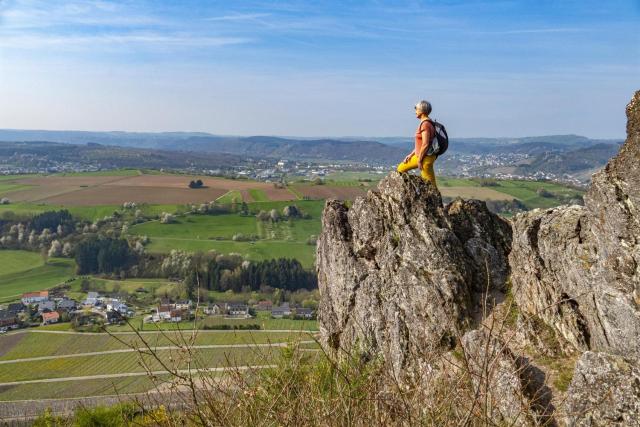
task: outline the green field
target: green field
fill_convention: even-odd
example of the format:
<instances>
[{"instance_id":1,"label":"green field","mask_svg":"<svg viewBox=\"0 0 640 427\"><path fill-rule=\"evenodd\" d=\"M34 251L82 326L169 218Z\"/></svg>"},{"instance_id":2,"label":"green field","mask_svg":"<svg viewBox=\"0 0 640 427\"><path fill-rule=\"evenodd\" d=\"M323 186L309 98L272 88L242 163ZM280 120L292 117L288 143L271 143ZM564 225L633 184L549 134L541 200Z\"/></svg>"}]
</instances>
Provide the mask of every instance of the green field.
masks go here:
<instances>
[{"instance_id":1,"label":"green field","mask_svg":"<svg viewBox=\"0 0 640 427\"><path fill-rule=\"evenodd\" d=\"M143 393L153 388L154 384L152 380L145 376L137 376L133 377L126 377L77 381L64 381L56 382L54 387L43 387L43 383L24 384L4 387L0 388L0 401L30 400L35 398L42 399L62 399L89 396L95 396L137 393ZM168 376L160 376L160 379L164 379Z\"/></svg>"},{"instance_id":2,"label":"green field","mask_svg":"<svg viewBox=\"0 0 640 427\"><path fill-rule=\"evenodd\" d=\"M259 325L262 330L271 331L279 331L283 330L300 332L305 331L318 331L318 325L316 320L307 320L277 319L271 318L270 312L258 312L256 318L242 319L232 319L219 316L208 316L196 323L196 328L202 328L209 326L229 325L233 326L246 325ZM140 317L136 317L130 320L130 325L114 325L107 327L110 332L123 332L130 331L132 327L144 331L155 331L159 330L176 331L192 330L194 327L194 321L185 321L177 323L147 323L143 324Z\"/></svg>"},{"instance_id":3,"label":"green field","mask_svg":"<svg viewBox=\"0 0 640 427\"><path fill-rule=\"evenodd\" d=\"M488 187L513 196L523 202L529 209L554 207L564 203L568 203L569 199L575 198L584 194L584 191L577 190L558 184L546 182L530 181L497 181L498 187ZM553 197L542 197L535 192L540 189L544 189L553 194Z\"/></svg>"},{"instance_id":4,"label":"green field","mask_svg":"<svg viewBox=\"0 0 640 427\"><path fill-rule=\"evenodd\" d=\"M0 356L0 360L14 360L33 357L78 354L90 352L126 349L130 345L141 347L144 343L134 334L126 334L111 336L106 333L98 334L58 334L39 332L35 329L17 334L20 340L16 342L13 337L9 350ZM300 338L306 340L311 339L306 332L271 332L249 331L197 331L193 340L191 331L183 331L181 332L170 332L166 334L156 333L146 333L142 335L151 347L158 347L174 345L176 343L192 343L196 345L261 344L273 342L286 342L287 340ZM5 336L0 336L0 343L10 340ZM131 329L123 326L122 331L128 333Z\"/></svg>"},{"instance_id":5,"label":"green field","mask_svg":"<svg viewBox=\"0 0 640 427\"><path fill-rule=\"evenodd\" d=\"M93 221L112 215L117 211L122 212L123 210L121 205L106 205L84 206L65 206L34 203L19 202L6 205L0 205L0 217L10 212L20 216L25 216L30 217L48 211L65 209L69 210L72 214L82 219ZM156 205L142 204L135 207L148 216L156 216L163 212L176 213L185 212L188 208L184 205L177 204L161 205Z\"/></svg>"},{"instance_id":6,"label":"green field","mask_svg":"<svg viewBox=\"0 0 640 427\"><path fill-rule=\"evenodd\" d=\"M263 190L257 189L249 189L248 192L252 199L256 202L260 202L269 201L269 199Z\"/></svg>"},{"instance_id":7,"label":"green field","mask_svg":"<svg viewBox=\"0 0 640 427\"><path fill-rule=\"evenodd\" d=\"M19 297L22 293L50 288L66 280L74 275L75 264L73 260L60 258L51 259L45 264L42 258L38 253L23 251L0 250L0 302L13 300Z\"/></svg>"},{"instance_id":8,"label":"green field","mask_svg":"<svg viewBox=\"0 0 640 427\"><path fill-rule=\"evenodd\" d=\"M115 335L74 333L64 334L49 333L27 330L0 336L0 383L7 382L59 379L64 380L50 387L44 382L6 386L0 387L0 401L27 399L49 399L143 392L152 388L153 383L146 375L132 376L118 376L122 374L146 372L141 361L152 371L164 371L162 365L149 356L145 356L127 349L145 347L136 335L129 333ZM200 331L194 334L190 331L183 332L145 333L141 336L170 368L186 369L188 358L192 369L205 368L271 364L281 353L277 347L259 347L266 344L284 344L305 341L304 348L317 348L313 336L305 332L215 331ZM160 347L183 345L200 346L241 346L233 347L193 348L189 357L187 352ZM89 377L81 380L63 381L68 377ZM161 374L157 376L160 380L169 379L169 375ZM109 378L89 378L96 375L109 375ZM35 357L45 357L40 360L24 360ZM106 352L101 354L86 354Z\"/></svg>"},{"instance_id":9,"label":"green field","mask_svg":"<svg viewBox=\"0 0 640 427\"><path fill-rule=\"evenodd\" d=\"M133 235L146 235L152 240L147 249L153 252L168 252L173 249L189 251L204 251L215 250L222 253L239 253L253 260L259 260L282 257L296 257L306 266L313 265L315 246L306 243L310 235L318 235L321 229L319 220L324 203L320 201L298 201L294 204L310 215L311 219L286 220L275 223L268 221L259 221L253 216L241 216L237 214L205 215L190 215L178 218L176 222L171 224L163 224L158 221L151 221L131 227L129 233ZM280 213L283 207L292 203L288 202L255 202L248 205L252 213L264 210L277 209ZM258 236L259 240L251 242L231 240L238 233Z\"/></svg>"},{"instance_id":10,"label":"green field","mask_svg":"<svg viewBox=\"0 0 640 427\"><path fill-rule=\"evenodd\" d=\"M231 190L219 197L216 201L217 202L221 204L226 205L236 202L237 203L242 201L242 195L240 191L236 190Z\"/></svg>"}]
</instances>

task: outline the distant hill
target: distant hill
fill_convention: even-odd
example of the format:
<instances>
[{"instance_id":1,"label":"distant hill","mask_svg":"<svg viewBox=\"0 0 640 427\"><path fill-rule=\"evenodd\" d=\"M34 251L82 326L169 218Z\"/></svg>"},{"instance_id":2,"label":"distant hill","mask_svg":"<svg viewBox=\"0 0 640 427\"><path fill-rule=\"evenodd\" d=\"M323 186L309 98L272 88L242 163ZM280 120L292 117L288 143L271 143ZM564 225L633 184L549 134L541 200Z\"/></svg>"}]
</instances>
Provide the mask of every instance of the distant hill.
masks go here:
<instances>
[{"instance_id":1,"label":"distant hill","mask_svg":"<svg viewBox=\"0 0 640 427\"><path fill-rule=\"evenodd\" d=\"M413 147L412 138L388 137L378 140L351 138L288 138L269 136L255 136L247 137L216 135L194 132L141 133L129 132L102 132L27 130L0 129L0 141L48 141L67 144L98 144L139 149L150 149L168 152L216 153L257 158L278 158L317 161L347 161L389 165L402 159ZM576 135L552 135L518 138L473 138L451 139L449 154L470 155L502 154L506 152L542 157L531 165L548 169L556 166L561 169L576 169L580 165L589 170L602 166L607 157L604 152L610 152L622 142L614 140L595 140ZM598 146L603 146L592 151L587 149ZM561 153L575 153L565 156ZM602 160L597 153L603 154Z\"/></svg>"},{"instance_id":2,"label":"distant hill","mask_svg":"<svg viewBox=\"0 0 640 427\"><path fill-rule=\"evenodd\" d=\"M516 173L525 174L538 171L559 174L570 174L579 176L583 174L589 175L606 164L608 160L616 154L620 148L620 144L609 144L601 143L582 148L565 151L548 151L537 155L530 164L518 166Z\"/></svg>"},{"instance_id":3,"label":"distant hill","mask_svg":"<svg viewBox=\"0 0 640 427\"><path fill-rule=\"evenodd\" d=\"M147 168L154 169L167 168L186 169L190 168L209 169L225 169L245 163L246 159L241 156L221 153L201 153L197 155L192 153L161 150L139 149L124 147L117 147L92 143L84 145L66 144L53 142L29 141L27 142L0 142L0 160L18 165L22 167L48 167L56 163L73 162L95 165L105 169L116 168Z\"/></svg>"},{"instance_id":4,"label":"distant hill","mask_svg":"<svg viewBox=\"0 0 640 427\"><path fill-rule=\"evenodd\" d=\"M221 136L202 133L175 132L165 133L96 132L62 131L0 130L0 141L50 141L60 143L82 144L95 143L114 146L156 149L172 151L237 154L247 156L324 161L329 160L352 161L376 163L387 163L389 159L400 159L406 154L403 149L373 141L326 139L296 139L266 136L239 137L235 136Z\"/></svg>"}]
</instances>

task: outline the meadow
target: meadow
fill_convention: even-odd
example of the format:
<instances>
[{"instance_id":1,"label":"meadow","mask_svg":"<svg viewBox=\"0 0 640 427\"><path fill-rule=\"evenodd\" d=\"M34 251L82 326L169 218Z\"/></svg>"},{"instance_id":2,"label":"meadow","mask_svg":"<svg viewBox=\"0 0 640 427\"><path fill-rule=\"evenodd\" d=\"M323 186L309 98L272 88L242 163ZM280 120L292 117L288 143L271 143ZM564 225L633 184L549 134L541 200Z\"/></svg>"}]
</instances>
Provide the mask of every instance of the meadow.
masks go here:
<instances>
[{"instance_id":1,"label":"meadow","mask_svg":"<svg viewBox=\"0 0 640 427\"><path fill-rule=\"evenodd\" d=\"M375 185L383 174L371 172L336 172L326 177L324 185L317 185L307 182L297 182L284 189L277 189L270 184L246 180L227 180L219 178L205 178L209 184L216 186L217 202L229 205L234 202L247 201L250 215L244 216L234 213L214 215L184 214L190 209L185 203L142 203L137 206L145 216L153 218L166 211L177 214L175 223L164 224L154 220L129 227L129 235L147 236L151 239L146 251L157 253L167 253L174 249L192 252L213 250L222 253L239 253L248 259L257 261L274 258L297 258L306 268L312 268L315 260L315 245L309 244L311 236L317 236L321 230L320 221L324 204L323 198L332 197L353 198ZM133 169L88 173L60 174L53 177L33 176L0 176L0 196L30 192L46 199L87 191L86 185L101 191L116 191L131 186L138 191L160 194L162 189L203 194L183 187L189 176ZM553 207L581 196L582 191L550 182L490 180L490 185L478 179L469 179L438 177L438 184L444 196L501 200L519 199L528 209ZM47 288L67 279L73 275L74 266L72 260L54 259L45 264L37 253L27 253L22 257L6 251L0 253L0 301L14 299L23 292ZM40 201L17 201L7 205L0 205L0 217L28 216L54 209L67 209L79 218L93 221L123 211L121 204L102 204L92 201L81 204L58 204ZM256 221L255 214L262 210L268 212L272 209L282 212L283 206L294 204L311 218L277 221ZM255 241L234 241L233 237L240 234L246 236L255 236ZM272 201L273 197L293 200ZM155 185L165 186L158 190ZM307 198L321 200L301 200Z\"/></svg>"},{"instance_id":2,"label":"meadow","mask_svg":"<svg viewBox=\"0 0 640 427\"><path fill-rule=\"evenodd\" d=\"M50 288L74 276L75 264L71 259L55 258L49 259L46 263L39 253L24 251L0 250L0 295L0 302L12 301L19 298L22 293Z\"/></svg>"},{"instance_id":3,"label":"meadow","mask_svg":"<svg viewBox=\"0 0 640 427\"><path fill-rule=\"evenodd\" d=\"M130 235L147 235L151 241L147 248L150 252L167 252L173 249L189 251L208 251L213 250L223 253L239 253L251 260L260 260L283 257L295 258L308 267L313 265L315 254L315 246L307 244L308 237L320 234L321 228L320 217L324 205L324 201L308 201L301 200L294 202L254 202L248 204L251 215L242 216L235 213L212 215L190 215L178 217L174 223L164 225L158 221L151 221L133 226L129 230ZM255 214L261 210L268 211L275 208L280 214L285 206L294 204L306 214L310 215L310 219L295 219L276 222L256 220ZM233 236L238 234L258 236L259 240L253 241L232 241Z\"/></svg>"}]
</instances>

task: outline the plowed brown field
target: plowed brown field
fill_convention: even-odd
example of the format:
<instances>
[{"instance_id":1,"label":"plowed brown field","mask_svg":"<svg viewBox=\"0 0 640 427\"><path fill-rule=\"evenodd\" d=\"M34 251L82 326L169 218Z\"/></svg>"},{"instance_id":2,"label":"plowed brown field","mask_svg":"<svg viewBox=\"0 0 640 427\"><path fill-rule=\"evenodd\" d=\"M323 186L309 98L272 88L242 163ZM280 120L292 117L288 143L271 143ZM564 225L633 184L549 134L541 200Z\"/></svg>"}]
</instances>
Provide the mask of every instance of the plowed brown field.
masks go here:
<instances>
[{"instance_id":1,"label":"plowed brown field","mask_svg":"<svg viewBox=\"0 0 640 427\"><path fill-rule=\"evenodd\" d=\"M11 192L11 200L18 201L84 206L121 204L125 201L154 204L177 204L209 202L232 190L239 190L247 202L251 200L248 189L261 189L270 200L278 201L295 199L294 195L286 189L275 188L271 183L206 177L171 175L139 175L141 176L59 177L35 177L15 180L15 182L30 185L32 188ZM195 189L188 188L188 182L201 178L205 188Z\"/></svg>"}]
</instances>

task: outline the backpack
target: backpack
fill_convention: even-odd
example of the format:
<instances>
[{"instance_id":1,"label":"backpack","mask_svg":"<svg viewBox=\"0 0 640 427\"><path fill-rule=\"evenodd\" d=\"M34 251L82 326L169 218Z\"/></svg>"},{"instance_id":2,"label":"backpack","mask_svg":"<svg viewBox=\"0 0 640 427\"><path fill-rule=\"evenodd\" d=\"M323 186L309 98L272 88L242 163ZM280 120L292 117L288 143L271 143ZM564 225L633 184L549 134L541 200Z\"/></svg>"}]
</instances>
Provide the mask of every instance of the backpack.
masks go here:
<instances>
[{"instance_id":1,"label":"backpack","mask_svg":"<svg viewBox=\"0 0 640 427\"><path fill-rule=\"evenodd\" d=\"M432 140L429 148L426 154L439 156L443 154L447 151L449 142L447 133L446 129L444 125L434 120L429 119L428 121L433 125L435 130L435 134Z\"/></svg>"}]
</instances>

